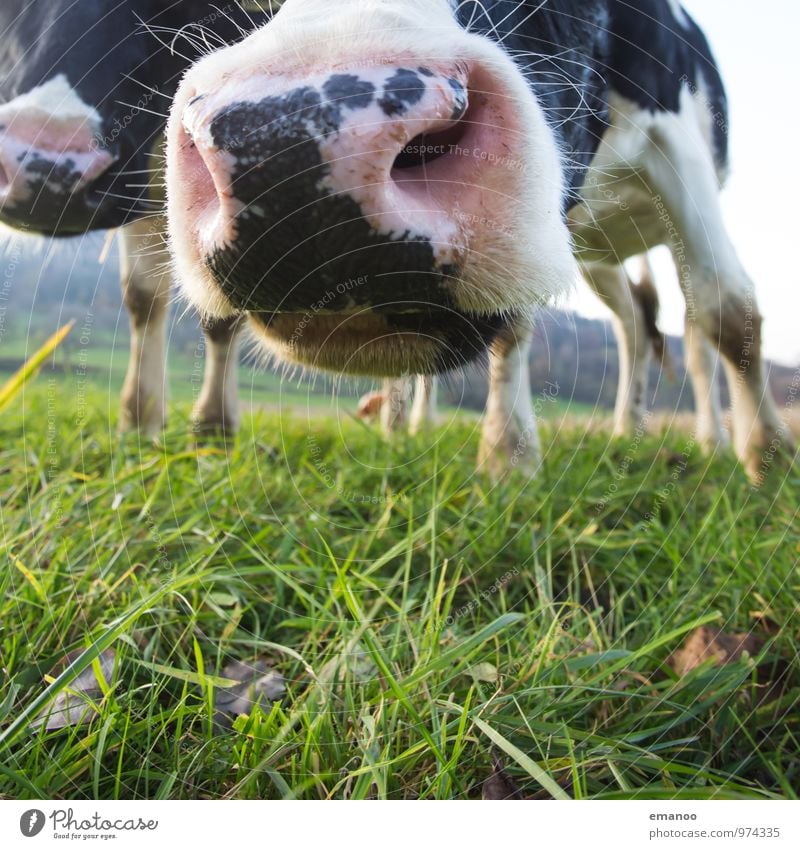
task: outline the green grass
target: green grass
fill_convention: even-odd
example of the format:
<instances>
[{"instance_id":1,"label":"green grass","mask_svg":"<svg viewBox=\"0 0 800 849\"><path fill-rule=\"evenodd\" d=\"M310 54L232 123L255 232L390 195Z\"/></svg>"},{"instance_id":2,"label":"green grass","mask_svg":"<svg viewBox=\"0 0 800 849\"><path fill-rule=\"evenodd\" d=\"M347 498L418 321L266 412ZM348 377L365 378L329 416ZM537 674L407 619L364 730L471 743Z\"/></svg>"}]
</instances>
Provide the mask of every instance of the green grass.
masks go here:
<instances>
[{"instance_id":1,"label":"green grass","mask_svg":"<svg viewBox=\"0 0 800 849\"><path fill-rule=\"evenodd\" d=\"M456 414L431 436L386 443L351 417L247 416L241 436L232 445L194 447L187 437L188 405L177 405L169 432L158 447L116 435L109 392L90 388L83 428L75 426L77 401L44 375L0 424L0 796L14 798L460 798L479 795L496 751L526 795L586 798L795 798L800 776L797 472L754 492L727 453L709 462L690 450L682 433L626 443L551 422L544 428L545 463L536 481L513 475L496 487L474 473L476 422ZM229 661L267 658L286 678L286 695L221 731L214 723L214 690ZM756 628L768 636L762 655L720 668L703 667L678 680L665 661L695 627L709 622L733 633ZM51 732L30 727L32 718L105 648L116 651L114 674L95 703L92 723ZM66 652L83 651L75 666L56 679L45 677ZM755 667L758 660L782 685L766 689ZM673 455L689 454L685 472Z\"/></svg>"}]
</instances>

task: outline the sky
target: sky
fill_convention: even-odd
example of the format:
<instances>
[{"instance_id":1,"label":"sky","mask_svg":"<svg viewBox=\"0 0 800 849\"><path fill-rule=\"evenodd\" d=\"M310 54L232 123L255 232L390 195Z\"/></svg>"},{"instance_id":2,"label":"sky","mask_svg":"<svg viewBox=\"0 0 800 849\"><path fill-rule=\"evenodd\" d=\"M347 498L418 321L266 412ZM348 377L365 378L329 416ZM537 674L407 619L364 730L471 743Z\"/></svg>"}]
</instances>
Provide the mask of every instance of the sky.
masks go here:
<instances>
[{"instance_id":1,"label":"sky","mask_svg":"<svg viewBox=\"0 0 800 849\"><path fill-rule=\"evenodd\" d=\"M800 94L800 1L790 0L683 0L683 5L705 30L722 70L730 101L730 135L732 174L722 197L724 214L738 252L755 283L760 307L765 317L765 351L768 357L790 366L800 365L800 265L796 259L800 245L800 174L797 163L800 146L797 105ZM663 250L655 253L658 286L662 301L661 327L669 333L682 336L684 305L669 255ZM587 317L607 317L607 311L584 285L569 304Z\"/></svg>"}]
</instances>

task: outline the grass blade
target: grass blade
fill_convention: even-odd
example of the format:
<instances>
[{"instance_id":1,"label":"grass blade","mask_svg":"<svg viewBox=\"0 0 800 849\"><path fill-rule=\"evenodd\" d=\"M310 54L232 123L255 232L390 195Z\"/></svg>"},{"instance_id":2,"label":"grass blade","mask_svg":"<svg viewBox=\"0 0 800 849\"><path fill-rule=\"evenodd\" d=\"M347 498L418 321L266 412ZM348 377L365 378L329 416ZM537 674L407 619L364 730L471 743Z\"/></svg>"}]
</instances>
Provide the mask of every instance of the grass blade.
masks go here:
<instances>
[{"instance_id":1,"label":"grass blade","mask_svg":"<svg viewBox=\"0 0 800 849\"><path fill-rule=\"evenodd\" d=\"M544 770L529 757L484 721L477 717L473 717L473 721L478 727L492 742L521 767L539 784L556 799L566 801L572 799Z\"/></svg>"},{"instance_id":2,"label":"grass blade","mask_svg":"<svg viewBox=\"0 0 800 849\"><path fill-rule=\"evenodd\" d=\"M56 331L20 368L0 389L0 412L7 408L30 380L34 377L49 355L55 351L72 329L75 323L74 319Z\"/></svg>"}]
</instances>

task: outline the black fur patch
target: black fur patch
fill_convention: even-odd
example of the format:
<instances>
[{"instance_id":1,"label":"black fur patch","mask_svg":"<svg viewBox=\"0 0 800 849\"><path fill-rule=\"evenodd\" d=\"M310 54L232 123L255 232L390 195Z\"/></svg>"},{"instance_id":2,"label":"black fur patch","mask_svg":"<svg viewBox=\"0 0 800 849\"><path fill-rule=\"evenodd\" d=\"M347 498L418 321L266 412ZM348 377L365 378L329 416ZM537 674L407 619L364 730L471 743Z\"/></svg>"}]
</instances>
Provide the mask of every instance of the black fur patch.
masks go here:
<instances>
[{"instance_id":1,"label":"black fur patch","mask_svg":"<svg viewBox=\"0 0 800 849\"><path fill-rule=\"evenodd\" d=\"M401 115L422 99L426 90L426 84L417 71L406 69L399 69L384 85L383 96L378 102L387 116Z\"/></svg>"},{"instance_id":2,"label":"black fur patch","mask_svg":"<svg viewBox=\"0 0 800 849\"><path fill-rule=\"evenodd\" d=\"M612 87L623 96L650 112L679 111L681 91L687 87L693 94L704 94L713 117L715 151L718 166L726 166L728 159L728 105L723 83L706 37L687 12L684 19L676 18L668 3L663 0L609 0L612 11L612 31L609 78Z\"/></svg>"},{"instance_id":3,"label":"black fur patch","mask_svg":"<svg viewBox=\"0 0 800 849\"><path fill-rule=\"evenodd\" d=\"M29 194L24 201L18 204L4 204L2 218L9 225L22 227L27 230L49 234L55 232L71 233L82 232L85 228L73 222L83 220L89 212L83 193L74 191L82 176L72 159L68 158L56 165L37 153L19 156L18 160L22 165Z\"/></svg>"},{"instance_id":4,"label":"black fur patch","mask_svg":"<svg viewBox=\"0 0 800 849\"><path fill-rule=\"evenodd\" d=\"M323 93L328 100L350 108L366 108L371 104L375 93L375 87L371 82L360 80L357 76L350 74L337 74L330 77L323 86Z\"/></svg>"},{"instance_id":5,"label":"black fur patch","mask_svg":"<svg viewBox=\"0 0 800 849\"><path fill-rule=\"evenodd\" d=\"M607 128L608 99L611 88L645 108L654 111L678 111L682 86L707 93L714 126L717 165L726 164L729 150L726 135L728 112L724 86L704 35L687 14L688 24L676 19L666 0L550 0L544 5L535 0L519 1L511 12L507 0L465 0L459 6L458 17L465 27L492 40L502 39L504 47L513 54L542 103L564 151L568 186L567 209L578 201L587 170Z\"/></svg>"},{"instance_id":6,"label":"black fur patch","mask_svg":"<svg viewBox=\"0 0 800 849\"><path fill-rule=\"evenodd\" d=\"M538 97L565 153L566 183L570 190L565 201L565 208L573 206L578 199L589 166L607 126L607 84L604 77L608 46L608 0L551 0L543 4L529 0L511 4L503 0L468 0L459 5L459 18L465 26L472 20L470 29L492 40L502 39L504 48L514 55L529 84Z\"/></svg>"},{"instance_id":7,"label":"black fur patch","mask_svg":"<svg viewBox=\"0 0 800 849\"><path fill-rule=\"evenodd\" d=\"M510 320L508 316L495 315L482 317L467 316L457 311L432 310L421 315L392 315L388 317L390 326L400 332L415 333L424 338L435 339L440 343L438 352L427 373L434 375L440 374L460 368L476 360L485 353L494 340L509 324Z\"/></svg>"},{"instance_id":8,"label":"black fur patch","mask_svg":"<svg viewBox=\"0 0 800 849\"><path fill-rule=\"evenodd\" d=\"M234 157L233 195L247 207L237 218L235 244L218 249L205 261L224 292L239 310L301 312L321 303L328 312L367 306L389 312L398 303L454 309L448 282L453 270L437 266L430 239L405 232L382 236L371 229L358 204L347 194L331 194L319 185L330 172L320 153L320 141L339 129L342 104L324 99L318 90L304 86L277 97L268 97L256 103L231 104L211 122L211 134L215 144ZM341 289L344 282L365 277L367 284Z\"/></svg>"}]
</instances>

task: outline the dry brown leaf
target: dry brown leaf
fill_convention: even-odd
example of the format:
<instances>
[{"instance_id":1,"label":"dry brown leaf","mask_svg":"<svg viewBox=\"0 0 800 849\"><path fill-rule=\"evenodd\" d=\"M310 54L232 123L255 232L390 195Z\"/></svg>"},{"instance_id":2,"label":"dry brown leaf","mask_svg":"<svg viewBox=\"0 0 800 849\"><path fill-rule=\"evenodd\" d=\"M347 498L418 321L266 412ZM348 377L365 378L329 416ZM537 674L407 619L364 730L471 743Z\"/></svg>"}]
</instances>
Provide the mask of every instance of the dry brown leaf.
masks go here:
<instances>
[{"instance_id":1,"label":"dry brown leaf","mask_svg":"<svg viewBox=\"0 0 800 849\"><path fill-rule=\"evenodd\" d=\"M492 664L488 662L482 662L468 668L467 671L475 681L494 685L499 682L499 673L496 667Z\"/></svg>"},{"instance_id":2,"label":"dry brown leaf","mask_svg":"<svg viewBox=\"0 0 800 849\"><path fill-rule=\"evenodd\" d=\"M493 753L493 773L483 782L482 797L485 800L519 800L523 799L520 789L516 783L506 770L503 761L497 753Z\"/></svg>"},{"instance_id":3,"label":"dry brown leaf","mask_svg":"<svg viewBox=\"0 0 800 849\"><path fill-rule=\"evenodd\" d=\"M752 634L727 634L718 629L705 626L698 629L689 635L683 646L670 656L668 663L678 676L684 676L694 669L711 660L714 666L720 666L740 660L746 651L751 656L757 655L764 645L763 640Z\"/></svg>"},{"instance_id":4,"label":"dry brown leaf","mask_svg":"<svg viewBox=\"0 0 800 849\"><path fill-rule=\"evenodd\" d=\"M283 676L261 659L248 663L237 661L228 664L221 673L221 677L238 682L234 687L215 690L215 718L221 725L230 725L230 719L243 714L249 714L255 704L267 705L282 698L285 693L285 684Z\"/></svg>"},{"instance_id":5,"label":"dry brown leaf","mask_svg":"<svg viewBox=\"0 0 800 849\"><path fill-rule=\"evenodd\" d=\"M32 724L36 728L44 725L47 730L55 730L87 723L92 719L96 712L91 702L102 695L102 689L95 673L94 665L90 665L74 680L70 686L59 693ZM110 683L113 673L116 655L113 649L107 649L101 653L98 659L104 682ZM70 653L55 665L50 675L55 678L84 653L82 649Z\"/></svg>"}]
</instances>

